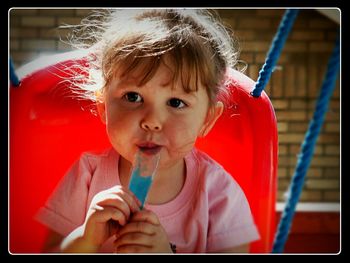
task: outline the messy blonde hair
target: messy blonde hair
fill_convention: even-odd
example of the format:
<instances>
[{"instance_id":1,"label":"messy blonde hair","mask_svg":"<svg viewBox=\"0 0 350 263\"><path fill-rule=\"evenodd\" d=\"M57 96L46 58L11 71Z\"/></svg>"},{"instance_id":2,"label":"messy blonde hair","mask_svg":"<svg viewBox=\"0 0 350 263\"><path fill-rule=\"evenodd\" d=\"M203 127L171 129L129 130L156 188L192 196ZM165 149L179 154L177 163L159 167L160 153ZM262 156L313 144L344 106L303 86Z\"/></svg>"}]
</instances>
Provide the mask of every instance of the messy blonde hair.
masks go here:
<instances>
[{"instance_id":1,"label":"messy blonde hair","mask_svg":"<svg viewBox=\"0 0 350 263\"><path fill-rule=\"evenodd\" d=\"M85 91L85 95L93 100L97 100L96 91L102 92L117 73L122 75L130 73L137 69L141 71L139 85L144 84L153 77L161 62L167 56L172 60L174 70L173 81L180 80L185 92L197 91L199 80L206 89L211 102L216 101L218 94L225 89L224 77L226 68L236 66L238 55L237 43L233 39L228 28L224 27L218 16L212 11L201 9L114 9L97 11L82 21L81 25L76 30L73 44L76 48L89 50L88 65L85 80L77 85Z\"/></svg>"}]
</instances>

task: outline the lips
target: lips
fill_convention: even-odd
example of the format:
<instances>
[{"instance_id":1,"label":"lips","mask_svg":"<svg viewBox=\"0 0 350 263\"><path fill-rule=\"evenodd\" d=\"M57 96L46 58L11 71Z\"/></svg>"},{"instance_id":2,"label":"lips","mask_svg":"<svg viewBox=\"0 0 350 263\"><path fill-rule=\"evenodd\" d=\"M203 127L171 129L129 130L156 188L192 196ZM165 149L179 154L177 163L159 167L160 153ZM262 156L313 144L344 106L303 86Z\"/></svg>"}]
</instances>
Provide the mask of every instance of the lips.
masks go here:
<instances>
[{"instance_id":1,"label":"lips","mask_svg":"<svg viewBox=\"0 0 350 263\"><path fill-rule=\"evenodd\" d=\"M151 142L143 142L145 143L141 143L137 144L137 146L142 152L150 155L154 155L158 153L162 148L162 146Z\"/></svg>"}]
</instances>

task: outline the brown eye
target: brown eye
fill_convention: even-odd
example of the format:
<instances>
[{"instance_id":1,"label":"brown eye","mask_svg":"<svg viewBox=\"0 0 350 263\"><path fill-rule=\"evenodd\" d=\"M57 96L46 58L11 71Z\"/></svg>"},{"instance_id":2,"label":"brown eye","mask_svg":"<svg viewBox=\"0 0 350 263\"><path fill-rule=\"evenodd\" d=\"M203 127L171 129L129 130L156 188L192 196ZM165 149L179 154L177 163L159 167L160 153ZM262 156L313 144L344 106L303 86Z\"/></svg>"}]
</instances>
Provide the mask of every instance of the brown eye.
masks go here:
<instances>
[{"instance_id":1,"label":"brown eye","mask_svg":"<svg viewBox=\"0 0 350 263\"><path fill-rule=\"evenodd\" d=\"M143 100L142 98L138 93L134 92L129 92L127 93L122 97L129 102L136 103L142 102Z\"/></svg>"},{"instance_id":2,"label":"brown eye","mask_svg":"<svg viewBox=\"0 0 350 263\"><path fill-rule=\"evenodd\" d=\"M187 106L186 103L185 104L182 100L175 98L173 98L169 100L167 104L171 107L176 108L183 108Z\"/></svg>"}]
</instances>

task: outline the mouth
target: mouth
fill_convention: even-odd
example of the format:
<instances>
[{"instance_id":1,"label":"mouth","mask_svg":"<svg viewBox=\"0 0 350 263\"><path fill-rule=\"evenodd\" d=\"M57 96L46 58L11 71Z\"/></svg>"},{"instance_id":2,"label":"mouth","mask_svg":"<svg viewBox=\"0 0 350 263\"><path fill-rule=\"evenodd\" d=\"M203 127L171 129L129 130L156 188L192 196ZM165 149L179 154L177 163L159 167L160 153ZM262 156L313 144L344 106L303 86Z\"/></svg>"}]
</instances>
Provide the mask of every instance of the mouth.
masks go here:
<instances>
[{"instance_id":1,"label":"mouth","mask_svg":"<svg viewBox=\"0 0 350 263\"><path fill-rule=\"evenodd\" d=\"M141 151L146 154L150 155L154 155L159 153L163 146L159 145L149 142L145 142L147 143L143 143L137 144L137 146L140 150Z\"/></svg>"}]
</instances>

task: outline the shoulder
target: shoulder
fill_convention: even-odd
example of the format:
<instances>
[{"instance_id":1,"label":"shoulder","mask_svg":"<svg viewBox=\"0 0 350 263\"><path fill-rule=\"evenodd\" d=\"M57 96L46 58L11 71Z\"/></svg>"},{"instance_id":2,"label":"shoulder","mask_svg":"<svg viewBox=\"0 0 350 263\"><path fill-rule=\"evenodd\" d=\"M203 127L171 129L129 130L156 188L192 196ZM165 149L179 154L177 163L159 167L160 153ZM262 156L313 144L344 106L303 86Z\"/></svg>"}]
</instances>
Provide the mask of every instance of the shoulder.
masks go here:
<instances>
[{"instance_id":1,"label":"shoulder","mask_svg":"<svg viewBox=\"0 0 350 263\"><path fill-rule=\"evenodd\" d=\"M191 157L193 160L195 169L197 170L198 175L201 179L202 182L205 186L207 191L214 191L221 190L225 188L240 188L238 184L232 176L225 170L223 166L216 161L207 154L195 148L191 153Z\"/></svg>"},{"instance_id":2,"label":"shoulder","mask_svg":"<svg viewBox=\"0 0 350 263\"><path fill-rule=\"evenodd\" d=\"M118 157L118 153L112 148L110 148L100 151L95 151L83 152L80 156L79 160L78 161L79 165L81 165L87 168L94 169L98 166L101 165L105 164L113 160L117 157Z\"/></svg>"},{"instance_id":3,"label":"shoulder","mask_svg":"<svg viewBox=\"0 0 350 263\"><path fill-rule=\"evenodd\" d=\"M244 204L248 202L245 194L241 187L231 174L226 171L222 165L221 165L205 153L197 149L192 152L193 157L196 161L197 168L197 175L199 178L198 187L202 188L201 189L202 195L205 195L210 209L215 210L217 209L212 209L219 206L222 207L226 207L229 209L240 207Z\"/></svg>"},{"instance_id":4,"label":"shoulder","mask_svg":"<svg viewBox=\"0 0 350 263\"><path fill-rule=\"evenodd\" d=\"M102 173L105 174L106 170L113 166L118 155L112 148L111 148L100 151L90 151L81 153L79 157L71 166L63 180L74 181L84 181L87 185L91 180L91 178L98 174Z\"/></svg>"}]
</instances>

